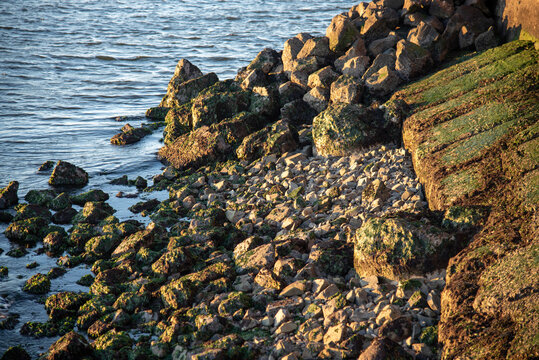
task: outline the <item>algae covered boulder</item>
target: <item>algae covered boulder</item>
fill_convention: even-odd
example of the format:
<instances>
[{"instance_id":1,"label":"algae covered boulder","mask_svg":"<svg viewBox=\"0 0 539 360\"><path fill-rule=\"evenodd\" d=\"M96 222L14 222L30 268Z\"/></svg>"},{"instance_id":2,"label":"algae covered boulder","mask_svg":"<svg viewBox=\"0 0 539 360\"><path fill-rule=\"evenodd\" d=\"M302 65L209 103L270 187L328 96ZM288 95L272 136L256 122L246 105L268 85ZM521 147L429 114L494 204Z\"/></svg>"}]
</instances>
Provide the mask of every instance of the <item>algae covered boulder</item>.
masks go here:
<instances>
[{"instance_id":1,"label":"algae covered boulder","mask_svg":"<svg viewBox=\"0 0 539 360\"><path fill-rule=\"evenodd\" d=\"M113 214L115 211L110 205L104 202L100 201L89 201L85 203L83 208L73 219L73 223L85 223L96 224Z\"/></svg>"},{"instance_id":2,"label":"algae covered boulder","mask_svg":"<svg viewBox=\"0 0 539 360\"><path fill-rule=\"evenodd\" d=\"M23 288L23 291L33 294L46 294L50 289L50 280L45 274L38 273L27 280Z\"/></svg>"},{"instance_id":3,"label":"algae covered boulder","mask_svg":"<svg viewBox=\"0 0 539 360\"><path fill-rule=\"evenodd\" d=\"M81 168L74 165L68 162L60 160L56 165L49 179L49 184L53 186L75 186L80 187L86 185L88 182L88 173Z\"/></svg>"},{"instance_id":4,"label":"algae covered boulder","mask_svg":"<svg viewBox=\"0 0 539 360\"><path fill-rule=\"evenodd\" d=\"M445 267L449 258L467 244L459 243L455 237L447 233L427 219L407 216L392 217L372 218L366 221L356 232L354 242L354 267L360 276L376 275L394 279L399 279Z\"/></svg>"},{"instance_id":5,"label":"algae covered boulder","mask_svg":"<svg viewBox=\"0 0 539 360\"><path fill-rule=\"evenodd\" d=\"M338 15L333 18L331 23L326 31L326 35L329 40L329 48L333 51L337 53L341 53L347 50L359 36L359 32L355 26L352 22L347 16L342 15Z\"/></svg>"},{"instance_id":6,"label":"algae covered boulder","mask_svg":"<svg viewBox=\"0 0 539 360\"><path fill-rule=\"evenodd\" d=\"M71 331L63 336L54 343L49 349L47 357L47 360L74 360L92 357L93 353L93 349L85 338L73 331Z\"/></svg>"},{"instance_id":7,"label":"algae covered boulder","mask_svg":"<svg viewBox=\"0 0 539 360\"><path fill-rule=\"evenodd\" d=\"M68 316L72 316L76 315L80 307L92 297L86 293L78 293L67 291L51 295L47 299L45 303L45 308L51 319L55 319L59 320L63 318Z\"/></svg>"},{"instance_id":8,"label":"algae covered boulder","mask_svg":"<svg viewBox=\"0 0 539 360\"><path fill-rule=\"evenodd\" d=\"M121 128L121 132L113 136L110 140L111 144L116 145L126 145L138 142L152 131L149 128L142 126L138 128L133 127L128 123Z\"/></svg>"},{"instance_id":9,"label":"algae covered boulder","mask_svg":"<svg viewBox=\"0 0 539 360\"><path fill-rule=\"evenodd\" d=\"M238 159L253 160L259 157L271 154L280 154L295 150L298 145L298 138L297 133L293 127L285 120L280 120L246 137L238 148L236 152Z\"/></svg>"},{"instance_id":10,"label":"algae covered boulder","mask_svg":"<svg viewBox=\"0 0 539 360\"><path fill-rule=\"evenodd\" d=\"M314 118L312 131L314 144L318 153L323 156L343 156L376 142L377 133L375 119L369 110L359 105L338 103L329 106L327 109Z\"/></svg>"},{"instance_id":11,"label":"algae covered boulder","mask_svg":"<svg viewBox=\"0 0 539 360\"><path fill-rule=\"evenodd\" d=\"M14 222L9 225L5 232L6 237L11 240L16 242L21 243L31 244L41 240L45 233L45 229L49 223L49 221L42 217L34 217L26 219L20 220Z\"/></svg>"},{"instance_id":12,"label":"algae covered boulder","mask_svg":"<svg viewBox=\"0 0 539 360\"><path fill-rule=\"evenodd\" d=\"M0 209L6 209L18 203L18 197L17 193L19 185L18 181L12 181L4 188L0 189Z\"/></svg>"},{"instance_id":13,"label":"algae covered boulder","mask_svg":"<svg viewBox=\"0 0 539 360\"><path fill-rule=\"evenodd\" d=\"M70 197L72 203L80 206L84 206L88 202L101 202L109 200L109 195L103 191L99 189L95 189L76 195Z\"/></svg>"}]
</instances>

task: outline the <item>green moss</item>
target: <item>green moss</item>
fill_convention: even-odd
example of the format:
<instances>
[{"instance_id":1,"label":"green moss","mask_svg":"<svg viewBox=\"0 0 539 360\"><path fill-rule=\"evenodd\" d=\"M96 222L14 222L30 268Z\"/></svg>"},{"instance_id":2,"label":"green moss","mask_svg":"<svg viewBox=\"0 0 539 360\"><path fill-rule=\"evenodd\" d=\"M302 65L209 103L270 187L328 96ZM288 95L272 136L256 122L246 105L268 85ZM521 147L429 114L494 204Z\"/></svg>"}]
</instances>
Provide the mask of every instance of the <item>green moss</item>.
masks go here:
<instances>
[{"instance_id":1,"label":"green moss","mask_svg":"<svg viewBox=\"0 0 539 360\"><path fill-rule=\"evenodd\" d=\"M0 277L4 277L8 275L9 271L7 267L5 266L0 266Z\"/></svg>"},{"instance_id":2,"label":"green moss","mask_svg":"<svg viewBox=\"0 0 539 360\"><path fill-rule=\"evenodd\" d=\"M424 328L421 333L419 338L420 342L424 343L432 347L436 347L438 343L438 327L436 326L429 326L425 328Z\"/></svg>"},{"instance_id":3,"label":"green moss","mask_svg":"<svg viewBox=\"0 0 539 360\"><path fill-rule=\"evenodd\" d=\"M76 282L76 283L82 286L86 286L88 287L93 283L94 279L94 278L92 275L88 274L83 276Z\"/></svg>"},{"instance_id":4,"label":"green moss","mask_svg":"<svg viewBox=\"0 0 539 360\"><path fill-rule=\"evenodd\" d=\"M29 279L26 282L23 288L23 291L34 294L46 294L50 289L50 279L46 275L38 273L38 274L34 275Z\"/></svg>"},{"instance_id":5,"label":"green moss","mask_svg":"<svg viewBox=\"0 0 539 360\"><path fill-rule=\"evenodd\" d=\"M70 198L73 204L80 205L78 206L83 206L88 202L90 201L95 202L101 202L106 201L109 199L109 195L103 191L99 189L95 189L79 194L80 195L71 196Z\"/></svg>"},{"instance_id":6,"label":"green moss","mask_svg":"<svg viewBox=\"0 0 539 360\"><path fill-rule=\"evenodd\" d=\"M53 190L31 190L25 195L25 199L28 203L37 205L42 206L49 206L50 202L57 196L56 192Z\"/></svg>"}]
</instances>

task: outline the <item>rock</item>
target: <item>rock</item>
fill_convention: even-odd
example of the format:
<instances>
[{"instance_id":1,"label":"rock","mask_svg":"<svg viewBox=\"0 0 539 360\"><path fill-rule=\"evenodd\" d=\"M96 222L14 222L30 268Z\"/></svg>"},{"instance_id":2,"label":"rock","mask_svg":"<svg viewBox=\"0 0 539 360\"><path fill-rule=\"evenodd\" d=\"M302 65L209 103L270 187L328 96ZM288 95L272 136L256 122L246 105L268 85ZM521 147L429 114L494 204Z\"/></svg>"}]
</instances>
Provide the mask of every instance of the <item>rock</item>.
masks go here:
<instances>
[{"instance_id":1,"label":"rock","mask_svg":"<svg viewBox=\"0 0 539 360\"><path fill-rule=\"evenodd\" d=\"M489 27L493 25L492 19L488 18L477 8L465 5L457 7L454 15L450 18L442 35L442 40L446 47L445 51L441 55L445 54L447 50L451 50L459 48L465 48L474 44L476 37L489 29Z\"/></svg>"},{"instance_id":2,"label":"rock","mask_svg":"<svg viewBox=\"0 0 539 360\"><path fill-rule=\"evenodd\" d=\"M54 210L55 211L59 211L64 210L70 207L71 207L72 202L68 194L64 192L58 195L50 201L49 205L50 209Z\"/></svg>"},{"instance_id":3,"label":"rock","mask_svg":"<svg viewBox=\"0 0 539 360\"><path fill-rule=\"evenodd\" d=\"M384 276L390 279L397 279L412 274L420 274L438 268L444 267L452 253L465 244L457 243L455 238L428 221L416 222L412 218L402 217L385 217L381 218L372 218L368 220L356 231L354 255L354 266L360 276L371 275L377 275Z\"/></svg>"},{"instance_id":4,"label":"rock","mask_svg":"<svg viewBox=\"0 0 539 360\"><path fill-rule=\"evenodd\" d=\"M189 60L185 59L180 59L176 66L173 77L173 79L178 81L182 83L199 77L203 75L203 74L198 67L192 64Z\"/></svg>"},{"instance_id":5,"label":"rock","mask_svg":"<svg viewBox=\"0 0 539 360\"><path fill-rule=\"evenodd\" d=\"M321 112L325 110L329 102L329 98L330 94L329 89L320 87L315 87L308 92L304 95L303 100L305 102L317 112Z\"/></svg>"},{"instance_id":6,"label":"rock","mask_svg":"<svg viewBox=\"0 0 539 360\"><path fill-rule=\"evenodd\" d=\"M265 244L267 245L262 245L241 255L237 257L236 261L236 267L238 268L238 272L243 273L253 271L258 271L263 268L268 268L272 267L275 261L275 250L273 244Z\"/></svg>"},{"instance_id":7,"label":"rock","mask_svg":"<svg viewBox=\"0 0 539 360\"><path fill-rule=\"evenodd\" d=\"M313 141L318 153L323 156L343 156L351 153L356 150L373 143L376 139L376 131L373 125L374 118L370 111L359 105L345 104L332 104L323 112L318 115L313 121Z\"/></svg>"},{"instance_id":8,"label":"rock","mask_svg":"<svg viewBox=\"0 0 539 360\"><path fill-rule=\"evenodd\" d=\"M387 66L382 68L372 75L365 80L365 86L370 94L376 97L383 97L392 93L397 87L401 81L396 71Z\"/></svg>"},{"instance_id":9,"label":"rock","mask_svg":"<svg viewBox=\"0 0 539 360\"><path fill-rule=\"evenodd\" d=\"M351 76L342 75L336 80L331 84L330 95L330 99L331 103L336 103L357 104L361 101L363 93L363 85L361 80L356 79Z\"/></svg>"},{"instance_id":10,"label":"rock","mask_svg":"<svg viewBox=\"0 0 539 360\"><path fill-rule=\"evenodd\" d=\"M142 126L138 128L135 128L129 124L125 124L121 129L121 133L114 135L110 140L111 144L116 145L126 145L134 143L139 141L152 131L148 128Z\"/></svg>"},{"instance_id":11,"label":"rock","mask_svg":"<svg viewBox=\"0 0 539 360\"><path fill-rule=\"evenodd\" d=\"M73 219L73 223L84 223L97 224L101 221L113 214L114 214L115 210L111 206L104 202L96 202L90 201L86 202L83 208Z\"/></svg>"},{"instance_id":12,"label":"rock","mask_svg":"<svg viewBox=\"0 0 539 360\"><path fill-rule=\"evenodd\" d=\"M146 110L145 115L148 118L153 121L164 121L170 109L170 107L154 107Z\"/></svg>"},{"instance_id":13,"label":"rock","mask_svg":"<svg viewBox=\"0 0 539 360\"><path fill-rule=\"evenodd\" d=\"M254 279L254 282L260 286L269 289L281 290L284 286L283 281L272 271L263 267L258 273Z\"/></svg>"},{"instance_id":14,"label":"rock","mask_svg":"<svg viewBox=\"0 0 539 360\"><path fill-rule=\"evenodd\" d=\"M46 235L47 225L49 224L49 220L42 217L32 217L32 218L15 221L10 224L4 232L7 238L13 241L18 243L32 245L39 241Z\"/></svg>"},{"instance_id":15,"label":"rock","mask_svg":"<svg viewBox=\"0 0 539 360\"><path fill-rule=\"evenodd\" d=\"M430 3L430 1L422 0L405 0L403 6L403 12L404 14L408 14L418 12L422 12L426 10L427 10L428 6Z\"/></svg>"},{"instance_id":16,"label":"rock","mask_svg":"<svg viewBox=\"0 0 539 360\"><path fill-rule=\"evenodd\" d=\"M109 195L102 190L98 189L94 189L87 192L76 195L70 197L71 202L76 205L83 206L88 202L103 202L109 200Z\"/></svg>"},{"instance_id":17,"label":"rock","mask_svg":"<svg viewBox=\"0 0 539 360\"><path fill-rule=\"evenodd\" d=\"M306 89L298 84L288 81L288 82L281 84L279 87L280 102L282 106L295 100L302 99L306 92Z\"/></svg>"},{"instance_id":18,"label":"rock","mask_svg":"<svg viewBox=\"0 0 539 360\"><path fill-rule=\"evenodd\" d=\"M433 65L433 61L428 51L415 44L402 39L397 45L397 48L395 68L401 78L406 81L418 76L423 75Z\"/></svg>"},{"instance_id":19,"label":"rock","mask_svg":"<svg viewBox=\"0 0 539 360\"><path fill-rule=\"evenodd\" d=\"M421 21L417 27L409 32L407 38L408 42L413 43L424 49L429 50L433 49L434 43L438 40L440 35L436 29L430 25L425 22Z\"/></svg>"},{"instance_id":20,"label":"rock","mask_svg":"<svg viewBox=\"0 0 539 360\"><path fill-rule=\"evenodd\" d=\"M167 93L162 100L159 107L166 108L179 107L195 98L202 90L206 89L219 81L217 75L213 73L199 76L191 79L185 80L180 77L173 76L167 87Z\"/></svg>"},{"instance_id":21,"label":"rock","mask_svg":"<svg viewBox=\"0 0 539 360\"><path fill-rule=\"evenodd\" d=\"M56 253L62 250L67 246L67 242L64 234L56 231L48 234L47 235L43 240L43 244L46 249L51 252Z\"/></svg>"},{"instance_id":22,"label":"rock","mask_svg":"<svg viewBox=\"0 0 539 360\"><path fill-rule=\"evenodd\" d=\"M45 308L51 319L58 320L67 317L76 315L80 307L92 297L86 293L80 293L70 292L66 291L51 295L46 299L45 304Z\"/></svg>"},{"instance_id":23,"label":"rock","mask_svg":"<svg viewBox=\"0 0 539 360\"><path fill-rule=\"evenodd\" d=\"M284 288L279 295L281 297L301 296L302 295L307 291L308 291L308 284L304 281L297 281L293 283Z\"/></svg>"},{"instance_id":24,"label":"rock","mask_svg":"<svg viewBox=\"0 0 539 360\"><path fill-rule=\"evenodd\" d=\"M282 56L283 68L285 72L290 72L293 68L293 61L296 60L297 56L301 50L304 44L304 42L297 37L293 37L285 42L283 51Z\"/></svg>"},{"instance_id":25,"label":"rock","mask_svg":"<svg viewBox=\"0 0 539 360\"><path fill-rule=\"evenodd\" d=\"M384 359L407 360L411 360L414 358L406 352L400 345L391 340L387 338L382 338L376 337L371 343L367 349L359 356L358 360L380 360Z\"/></svg>"},{"instance_id":26,"label":"rock","mask_svg":"<svg viewBox=\"0 0 539 360\"><path fill-rule=\"evenodd\" d=\"M483 33L479 34L475 40L475 47L477 51L483 51L498 46L499 42L494 31L494 29L491 25L488 30Z\"/></svg>"},{"instance_id":27,"label":"rock","mask_svg":"<svg viewBox=\"0 0 539 360\"><path fill-rule=\"evenodd\" d=\"M6 209L18 203L18 197L17 193L19 185L18 181L12 181L4 188L0 189L0 209Z\"/></svg>"},{"instance_id":28,"label":"rock","mask_svg":"<svg viewBox=\"0 0 539 360\"><path fill-rule=\"evenodd\" d=\"M230 146L226 141L218 132L211 131L209 127L205 126L193 131L178 138L172 143L160 149L158 155L161 160L165 161L175 168L179 170L187 168L194 168L199 167L209 162L221 159L230 150Z\"/></svg>"},{"instance_id":29,"label":"rock","mask_svg":"<svg viewBox=\"0 0 539 360\"><path fill-rule=\"evenodd\" d=\"M391 31L387 24L385 19L375 16L371 16L367 18L365 23L361 29L361 34L364 40L368 42L378 39L386 37Z\"/></svg>"},{"instance_id":30,"label":"rock","mask_svg":"<svg viewBox=\"0 0 539 360\"><path fill-rule=\"evenodd\" d=\"M359 56L357 57L353 57L343 64L341 71L343 75L347 75L360 79L363 75L368 67L371 59L367 56Z\"/></svg>"},{"instance_id":31,"label":"rock","mask_svg":"<svg viewBox=\"0 0 539 360\"><path fill-rule=\"evenodd\" d=\"M242 292L231 292L225 300L221 301L218 307L218 312L220 316L226 317L230 317L239 310L243 310L247 309L252 306L252 297Z\"/></svg>"},{"instance_id":32,"label":"rock","mask_svg":"<svg viewBox=\"0 0 539 360\"><path fill-rule=\"evenodd\" d=\"M29 354L22 348L23 347L19 345L17 346L12 346L7 349L3 354L0 360L31 360L31 358Z\"/></svg>"},{"instance_id":33,"label":"rock","mask_svg":"<svg viewBox=\"0 0 539 360\"><path fill-rule=\"evenodd\" d=\"M325 37L317 37L309 39L305 42L301 50L296 57L299 59L303 59L311 57L315 57L324 59L330 57L331 53L332 53L329 47L329 38Z\"/></svg>"},{"instance_id":34,"label":"rock","mask_svg":"<svg viewBox=\"0 0 539 360\"><path fill-rule=\"evenodd\" d=\"M384 182L378 179L375 179L366 185L362 193L362 203L365 205L369 205L377 199L380 199L382 203L390 197L390 190L385 186Z\"/></svg>"},{"instance_id":35,"label":"rock","mask_svg":"<svg viewBox=\"0 0 539 360\"><path fill-rule=\"evenodd\" d=\"M268 85L268 81L269 81L267 74L263 72L263 71L259 69L255 69L248 73L243 81L242 80L241 87L244 89L252 89L257 86L264 86Z\"/></svg>"},{"instance_id":36,"label":"rock","mask_svg":"<svg viewBox=\"0 0 539 360\"><path fill-rule=\"evenodd\" d=\"M282 334L287 334L292 332L296 330L298 327L296 323L292 321L289 321L282 324L275 330L275 334L277 335Z\"/></svg>"},{"instance_id":37,"label":"rock","mask_svg":"<svg viewBox=\"0 0 539 360\"><path fill-rule=\"evenodd\" d=\"M44 172L50 170L54 167L54 161L48 160L49 161L45 161L43 164L42 163L38 169L38 172Z\"/></svg>"},{"instance_id":38,"label":"rock","mask_svg":"<svg viewBox=\"0 0 539 360\"><path fill-rule=\"evenodd\" d=\"M380 328L378 334L382 337L386 337L395 342L400 342L404 340L412 335L412 322L409 316L401 316L389 321L385 322Z\"/></svg>"},{"instance_id":39,"label":"rock","mask_svg":"<svg viewBox=\"0 0 539 360\"><path fill-rule=\"evenodd\" d=\"M430 291L427 297L427 303L429 307L429 308L436 312L440 312L441 310L441 299L439 293L434 290Z\"/></svg>"},{"instance_id":40,"label":"rock","mask_svg":"<svg viewBox=\"0 0 539 360\"><path fill-rule=\"evenodd\" d=\"M348 51L343 55L334 61L334 65L337 71L342 73L343 65L351 59L356 57L367 56L367 51L364 42L362 38L358 38L352 45Z\"/></svg>"},{"instance_id":41,"label":"rock","mask_svg":"<svg viewBox=\"0 0 539 360\"><path fill-rule=\"evenodd\" d=\"M30 204L48 207L53 199L56 197L57 193L53 190L45 189L47 190L30 190L25 196L25 200Z\"/></svg>"},{"instance_id":42,"label":"rock","mask_svg":"<svg viewBox=\"0 0 539 360\"><path fill-rule=\"evenodd\" d=\"M430 15L435 16L441 19L449 19L453 15L455 11L455 7L453 1L454 0L433 0L430 2L429 13Z\"/></svg>"},{"instance_id":43,"label":"rock","mask_svg":"<svg viewBox=\"0 0 539 360\"><path fill-rule=\"evenodd\" d=\"M53 214L52 219L53 223L58 224L69 224L71 223L73 219L78 213L76 210L71 207L62 210L60 210Z\"/></svg>"},{"instance_id":44,"label":"rock","mask_svg":"<svg viewBox=\"0 0 539 360\"><path fill-rule=\"evenodd\" d=\"M151 267L153 272L159 275L164 276L169 276L173 274L184 274L189 272L192 261L190 254L187 251L180 247L181 248L170 249L165 252L160 258L153 263Z\"/></svg>"},{"instance_id":45,"label":"rock","mask_svg":"<svg viewBox=\"0 0 539 360\"><path fill-rule=\"evenodd\" d=\"M391 8L397 10L403 7L404 3L404 0L382 0L378 2L380 6L385 7Z\"/></svg>"},{"instance_id":46,"label":"rock","mask_svg":"<svg viewBox=\"0 0 539 360\"><path fill-rule=\"evenodd\" d=\"M411 308L424 308L428 306L427 303L427 298L425 294L418 290L413 293L410 297L408 301L408 306Z\"/></svg>"},{"instance_id":47,"label":"rock","mask_svg":"<svg viewBox=\"0 0 539 360\"><path fill-rule=\"evenodd\" d=\"M308 86L311 88L319 87L326 88L330 87L331 84L339 75L332 70L331 66L327 66L309 75L308 80Z\"/></svg>"},{"instance_id":48,"label":"rock","mask_svg":"<svg viewBox=\"0 0 539 360\"><path fill-rule=\"evenodd\" d=\"M349 19L349 18L343 15L338 15L333 18L331 23L326 32L326 36L329 40L329 46L330 50L336 53L341 53L347 50L359 36L359 32L352 22Z\"/></svg>"},{"instance_id":49,"label":"rock","mask_svg":"<svg viewBox=\"0 0 539 360\"><path fill-rule=\"evenodd\" d=\"M80 187L86 185L88 182L88 174L83 169L72 164L68 162L62 161L60 160L56 165L49 179L49 184L53 186L75 186Z\"/></svg>"},{"instance_id":50,"label":"rock","mask_svg":"<svg viewBox=\"0 0 539 360\"><path fill-rule=\"evenodd\" d=\"M281 62L280 58L280 54L276 51L270 48L266 48L257 54L256 58L247 66L247 71L250 72L254 70L261 70L264 74L269 74L272 69L277 66Z\"/></svg>"},{"instance_id":51,"label":"rock","mask_svg":"<svg viewBox=\"0 0 539 360\"><path fill-rule=\"evenodd\" d=\"M391 32L387 37L380 39L375 40L368 45L368 51L370 56L375 57L389 49L394 48L398 41L400 40L398 35L394 32Z\"/></svg>"},{"instance_id":52,"label":"rock","mask_svg":"<svg viewBox=\"0 0 539 360\"><path fill-rule=\"evenodd\" d=\"M297 134L293 128L284 120L280 120L272 124L267 126L261 130L250 135L245 138L236 151L237 158L251 161L262 156L273 154L280 154L295 150L298 145Z\"/></svg>"},{"instance_id":53,"label":"rock","mask_svg":"<svg viewBox=\"0 0 539 360\"><path fill-rule=\"evenodd\" d=\"M287 120L292 125L296 126L304 124L311 124L313 119L318 113L311 107L305 102L301 99L290 102L281 108L281 116L283 120Z\"/></svg>"},{"instance_id":54,"label":"rock","mask_svg":"<svg viewBox=\"0 0 539 360\"><path fill-rule=\"evenodd\" d=\"M23 291L33 294L46 294L50 289L50 279L46 275L38 273L34 275L29 279L26 282L23 288Z\"/></svg>"},{"instance_id":55,"label":"rock","mask_svg":"<svg viewBox=\"0 0 539 360\"><path fill-rule=\"evenodd\" d=\"M347 328L345 324L339 324L329 328L324 336L323 341L324 344L327 345L333 344L336 345L340 343L347 335Z\"/></svg>"},{"instance_id":56,"label":"rock","mask_svg":"<svg viewBox=\"0 0 539 360\"><path fill-rule=\"evenodd\" d=\"M160 201L156 199L149 199L151 200L136 203L136 204L129 207L129 210L134 213L140 213L144 211L151 211L155 209L156 207L160 205Z\"/></svg>"}]
</instances>

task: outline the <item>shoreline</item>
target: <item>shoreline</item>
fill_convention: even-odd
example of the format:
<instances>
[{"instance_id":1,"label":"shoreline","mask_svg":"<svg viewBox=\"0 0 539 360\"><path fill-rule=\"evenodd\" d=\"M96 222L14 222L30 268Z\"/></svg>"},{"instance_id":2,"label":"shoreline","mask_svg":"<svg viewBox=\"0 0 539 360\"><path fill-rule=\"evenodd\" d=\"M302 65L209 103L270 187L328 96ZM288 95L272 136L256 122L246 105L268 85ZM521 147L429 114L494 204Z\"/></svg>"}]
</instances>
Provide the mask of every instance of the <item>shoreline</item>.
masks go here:
<instances>
[{"instance_id":1,"label":"shoreline","mask_svg":"<svg viewBox=\"0 0 539 360\"><path fill-rule=\"evenodd\" d=\"M491 19L481 13L481 25L468 23L466 15L480 13L478 8L460 5L447 16L445 7L413 24L413 15L425 13L424 3L397 1L356 5L345 15L334 16L325 38L302 33L287 41L282 52L266 48L232 80L220 81L215 74L205 74L184 58L178 64L160 106L148 110L147 117L166 128L159 157L169 165L153 178L153 185L134 179L119 178L106 191L94 189L76 196L37 190L15 209L5 236L22 245L41 243L52 256L59 256L61 267L72 268L84 263L94 273L83 280L89 291L51 294L51 275L34 276L25 283L25 291L46 297L47 322L23 325L26 334L62 336L47 352L48 358L85 356L101 359L137 357L148 359L290 359L386 357L436 359L449 350L441 348L438 323L448 326L442 300L451 257L462 254L492 214L481 206L461 200L441 206L431 197L436 187L421 167L421 184L414 169L426 148L416 149L412 121L422 120L421 105L410 106L421 91L406 83L422 80L424 73L443 63L452 47L441 40L456 20L475 27L475 33L457 43L463 50L497 46ZM51 184L86 186L88 179L83 169L58 163L51 176ZM435 79L462 65L485 59L475 54L457 60L458 64L430 74ZM531 54L530 46L523 43L494 51ZM111 197L117 186L124 186L130 207ZM138 130L125 127L120 142L140 137ZM64 228L48 224L70 208ZM444 94L435 93L428 101L445 104ZM16 203L7 187L1 198ZM406 148L398 146L404 133ZM9 356L22 356L17 348ZM441 36L434 41L432 31Z\"/></svg>"}]
</instances>

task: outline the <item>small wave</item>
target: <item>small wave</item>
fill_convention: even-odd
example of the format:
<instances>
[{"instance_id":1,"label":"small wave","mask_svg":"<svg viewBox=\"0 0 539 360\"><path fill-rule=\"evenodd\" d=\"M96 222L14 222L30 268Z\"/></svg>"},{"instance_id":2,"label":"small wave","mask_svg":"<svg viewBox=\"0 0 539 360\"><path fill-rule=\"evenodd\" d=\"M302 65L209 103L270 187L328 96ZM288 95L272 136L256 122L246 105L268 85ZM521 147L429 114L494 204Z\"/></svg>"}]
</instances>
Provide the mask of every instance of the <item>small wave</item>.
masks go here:
<instances>
[{"instance_id":1,"label":"small wave","mask_svg":"<svg viewBox=\"0 0 539 360\"><path fill-rule=\"evenodd\" d=\"M225 19L228 20L232 21L236 21L241 19L240 17L232 16L226 16Z\"/></svg>"},{"instance_id":2,"label":"small wave","mask_svg":"<svg viewBox=\"0 0 539 360\"><path fill-rule=\"evenodd\" d=\"M100 60L109 61L113 61L117 60L117 59L111 56L97 55L96 58Z\"/></svg>"},{"instance_id":3,"label":"small wave","mask_svg":"<svg viewBox=\"0 0 539 360\"><path fill-rule=\"evenodd\" d=\"M218 62L227 61L233 60L235 59L231 57L221 56L212 56L207 58L214 61L220 61Z\"/></svg>"},{"instance_id":4,"label":"small wave","mask_svg":"<svg viewBox=\"0 0 539 360\"><path fill-rule=\"evenodd\" d=\"M190 37L185 37L185 39L192 40L199 40L202 38L198 36L188 36Z\"/></svg>"}]
</instances>

